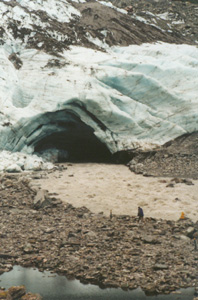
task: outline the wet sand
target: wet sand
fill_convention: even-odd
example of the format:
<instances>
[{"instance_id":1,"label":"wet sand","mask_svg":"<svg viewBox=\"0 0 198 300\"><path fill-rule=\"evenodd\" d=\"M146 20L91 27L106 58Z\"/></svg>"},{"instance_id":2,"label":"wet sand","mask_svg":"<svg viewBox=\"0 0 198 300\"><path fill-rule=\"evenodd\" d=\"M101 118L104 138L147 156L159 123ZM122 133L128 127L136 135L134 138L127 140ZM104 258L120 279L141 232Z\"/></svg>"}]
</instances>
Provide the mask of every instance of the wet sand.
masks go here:
<instances>
[{"instance_id":1,"label":"wet sand","mask_svg":"<svg viewBox=\"0 0 198 300\"><path fill-rule=\"evenodd\" d=\"M146 217L160 218L164 219L177 220L180 218L181 212L184 212L186 217L190 218L194 221L198 221L198 180L193 180L193 185L188 185L184 183L174 183L174 187L167 187L172 178L150 177L146 177L132 173L126 166L122 165L100 164L93 163L73 164L63 164L68 169L61 171L58 170L45 176L39 180L34 180L33 184L39 184L41 188L46 189L51 193L57 193L59 198L63 201L71 203L75 207L85 206L95 213L103 212L105 215L109 215L110 211L114 214L125 214L134 216L137 215L137 211L138 205L142 207Z\"/></svg>"}]
</instances>

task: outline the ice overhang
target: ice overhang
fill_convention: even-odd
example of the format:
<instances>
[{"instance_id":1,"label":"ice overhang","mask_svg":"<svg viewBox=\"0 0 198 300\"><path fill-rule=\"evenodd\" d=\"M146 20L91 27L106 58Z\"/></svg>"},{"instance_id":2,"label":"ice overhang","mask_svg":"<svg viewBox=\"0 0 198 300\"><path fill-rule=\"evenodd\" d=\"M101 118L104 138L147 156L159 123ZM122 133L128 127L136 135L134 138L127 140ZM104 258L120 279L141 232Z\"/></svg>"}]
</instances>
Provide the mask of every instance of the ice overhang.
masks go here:
<instances>
[{"instance_id":1,"label":"ice overhang","mask_svg":"<svg viewBox=\"0 0 198 300\"><path fill-rule=\"evenodd\" d=\"M12 141L12 145L14 145L14 151L22 151L27 148L31 149L32 153L37 153L42 155L45 151L56 149L59 153L58 161L71 161L110 162L112 159L112 155L107 146L103 143L95 136L93 128L83 122L77 114L67 109L52 112L48 112L41 114L23 122L18 128L15 128L15 137Z\"/></svg>"}]
</instances>

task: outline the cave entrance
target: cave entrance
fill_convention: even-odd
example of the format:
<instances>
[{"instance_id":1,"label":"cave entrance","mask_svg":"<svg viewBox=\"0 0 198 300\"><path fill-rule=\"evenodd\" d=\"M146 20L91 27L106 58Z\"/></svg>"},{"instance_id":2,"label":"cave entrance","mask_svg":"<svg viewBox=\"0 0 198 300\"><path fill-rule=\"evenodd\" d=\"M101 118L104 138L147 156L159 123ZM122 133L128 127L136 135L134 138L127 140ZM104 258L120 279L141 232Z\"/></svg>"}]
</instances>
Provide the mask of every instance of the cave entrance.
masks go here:
<instances>
[{"instance_id":1,"label":"cave entrance","mask_svg":"<svg viewBox=\"0 0 198 300\"><path fill-rule=\"evenodd\" d=\"M43 157L51 157L51 161L53 160L52 157L56 157L56 162L98 162L113 163L113 156L105 144L100 141L94 134L94 132L92 128L81 121L81 119L73 113L65 110L52 113L48 113L41 117L40 118L39 126L34 130L34 136L37 135L36 132L38 129L39 134L32 144L34 147L34 152ZM37 123L38 125L38 118Z\"/></svg>"},{"instance_id":2,"label":"cave entrance","mask_svg":"<svg viewBox=\"0 0 198 300\"><path fill-rule=\"evenodd\" d=\"M70 133L66 132L57 133L55 132L46 137L39 141L35 148L35 152L39 153L42 157L45 153L50 152L58 153L58 162L113 162L113 156L104 144L99 141L94 135L83 136L75 136Z\"/></svg>"}]
</instances>

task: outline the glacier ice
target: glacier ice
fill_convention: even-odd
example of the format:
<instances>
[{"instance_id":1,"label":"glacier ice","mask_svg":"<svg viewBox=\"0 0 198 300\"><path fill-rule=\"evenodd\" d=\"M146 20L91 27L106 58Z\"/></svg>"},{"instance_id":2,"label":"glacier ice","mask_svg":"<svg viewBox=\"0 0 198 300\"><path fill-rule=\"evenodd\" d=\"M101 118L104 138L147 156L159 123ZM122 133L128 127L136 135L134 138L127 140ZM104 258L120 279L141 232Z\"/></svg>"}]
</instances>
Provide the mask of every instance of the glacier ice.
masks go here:
<instances>
[{"instance_id":1,"label":"glacier ice","mask_svg":"<svg viewBox=\"0 0 198 300\"><path fill-rule=\"evenodd\" d=\"M0 172L4 172L17 173L24 171L28 171L32 170L37 171L45 169L51 170L54 167L52 163L43 161L42 158L41 158L36 155L28 155L23 153L17 152L14 153L7 151L4 150L0 152Z\"/></svg>"},{"instance_id":2,"label":"glacier ice","mask_svg":"<svg viewBox=\"0 0 198 300\"><path fill-rule=\"evenodd\" d=\"M72 151L78 151L90 153L97 150L107 155L121 151L137 148L144 149L151 149L187 132L198 131L198 48L195 46L158 43L156 44L145 44L138 46L118 47L108 48L106 53L80 47L72 47L58 58L39 50L18 48L17 54L22 62L22 67L17 70L8 56L16 50L12 47L4 45L0 49L0 108L0 150L25 152L30 154L56 148L63 152L63 156L68 157L72 155Z\"/></svg>"}]
</instances>

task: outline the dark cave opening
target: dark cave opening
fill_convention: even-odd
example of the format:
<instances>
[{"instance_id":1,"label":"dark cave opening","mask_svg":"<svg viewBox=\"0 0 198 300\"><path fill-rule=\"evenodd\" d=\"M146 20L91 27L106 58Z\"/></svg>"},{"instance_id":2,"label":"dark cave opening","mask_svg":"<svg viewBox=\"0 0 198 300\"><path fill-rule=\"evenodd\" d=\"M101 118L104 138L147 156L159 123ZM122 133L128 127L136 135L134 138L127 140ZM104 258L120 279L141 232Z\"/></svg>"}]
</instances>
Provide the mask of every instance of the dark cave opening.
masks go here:
<instances>
[{"instance_id":1,"label":"dark cave opening","mask_svg":"<svg viewBox=\"0 0 198 300\"><path fill-rule=\"evenodd\" d=\"M53 113L49 113L38 120L37 118L37 125L39 120L40 121L36 128L34 132L37 130L41 132L35 140L30 144L34 145L34 152L42 156L49 151L55 151L58 153L56 162L98 162L111 163L115 162L114 156L109 150L106 145L99 140L94 134L94 130L89 126L80 120L80 118L74 114L68 111L64 110Z\"/></svg>"},{"instance_id":2,"label":"dark cave opening","mask_svg":"<svg viewBox=\"0 0 198 300\"><path fill-rule=\"evenodd\" d=\"M113 162L113 156L107 148L105 144L101 143L95 136L79 136L75 137L70 134L63 132L59 133L53 133L43 139L39 142L35 148L35 152L42 153L49 149L56 149L59 151L58 158L58 162Z\"/></svg>"}]
</instances>

